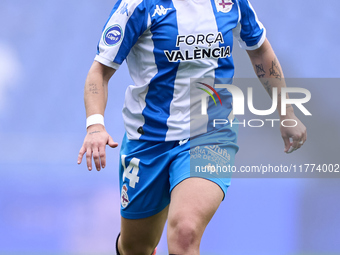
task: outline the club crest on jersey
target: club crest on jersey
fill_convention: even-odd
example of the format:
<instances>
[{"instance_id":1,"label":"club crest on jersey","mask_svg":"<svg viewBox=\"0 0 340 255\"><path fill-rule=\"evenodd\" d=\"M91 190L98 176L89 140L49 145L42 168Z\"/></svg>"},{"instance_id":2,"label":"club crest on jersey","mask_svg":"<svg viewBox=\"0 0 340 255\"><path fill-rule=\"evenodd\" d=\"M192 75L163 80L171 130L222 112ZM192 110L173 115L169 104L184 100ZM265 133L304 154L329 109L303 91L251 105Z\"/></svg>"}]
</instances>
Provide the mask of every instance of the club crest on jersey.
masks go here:
<instances>
[{"instance_id":1,"label":"club crest on jersey","mask_svg":"<svg viewBox=\"0 0 340 255\"><path fill-rule=\"evenodd\" d=\"M126 208L130 201L129 202L129 198L127 193L128 189L126 185L127 184L124 184L121 191L121 204L123 208Z\"/></svg>"},{"instance_id":2,"label":"club crest on jersey","mask_svg":"<svg viewBox=\"0 0 340 255\"><path fill-rule=\"evenodd\" d=\"M224 13L228 13L231 10L234 3L233 4L232 0L215 0L215 3L217 11L220 12L220 11Z\"/></svg>"},{"instance_id":3,"label":"club crest on jersey","mask_svg":"<svg viewBox=\"0 0 340 255\"><path fill-rule=\"evenodd\" d=\"M112 26L108 27L104 33L103 38L104 43L108 46L112 46L116 45L120 43L123 37L123 32L121 27L117 24L116 24Z\"/></svg>"}]
</instances>

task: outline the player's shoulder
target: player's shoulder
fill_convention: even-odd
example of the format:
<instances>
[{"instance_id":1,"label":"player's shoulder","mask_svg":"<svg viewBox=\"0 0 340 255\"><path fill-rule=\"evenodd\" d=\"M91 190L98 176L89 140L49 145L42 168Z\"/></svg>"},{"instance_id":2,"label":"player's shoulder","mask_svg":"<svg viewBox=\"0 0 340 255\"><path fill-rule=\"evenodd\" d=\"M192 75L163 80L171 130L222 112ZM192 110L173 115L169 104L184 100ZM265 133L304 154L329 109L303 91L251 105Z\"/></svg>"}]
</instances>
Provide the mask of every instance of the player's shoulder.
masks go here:
<instances>
[{"instance_id":1,"label":"player's shoulder","mask_svg":"<svg viewBox=\"0 0 340 255\"><path fill-rule=\"evenodd\" d=\"M241 10L243 10L248 7L250 6L250 2L247 0L235 0L235 1L238 5Z\"/></svg>"},{"instance_id":2,"label":"player's shoulder","mask_svg":"<svg viewBox=\"0 0 340 255\"><path fill-rule=\"evenodd\" d=\"M242 5L247 4L249 4L249 1L247 0L235 0L235 2Z\"/></svg>"},{"instance_id":3,"label":"player's shoulder","mask_svg":"<svg viewBox=\"0 0 340 255\"><path fill-rule=\"evenodd\" d=\"M240 11L242 17L245 16L245 17L252 16L255 14L255 11L250 1L248 0L236 0L234 1L238 2L239 11Z\"/></svg>"},{"instance_id":4,"label":"player's shoulder","mask_svg":"<svg viewBox=\"0 0 340 255\"><path fill-rule=\"evenodd\" d=\"M127 8L129 10L131 10L131 13L135 12L136 8L137 9L141 12L138 14L141 14L147 12L147 13L152 11L155 7L157 5L161 6L159 5L163 4L161 3L168 0L121 0L121 4Z\"/></svg>"},{"instance_id":5,"label":"player's shoulder","mask_svg":"<svg viewBox=\"0 0 340 255\"><path fill-rule=\"evenodd\" d=\"M156 4L158 4L156 3L160 1L158 0L121 0L121 2L126 3L128 5L133 5L150 6Z\"/></svg>"}]
</instances>

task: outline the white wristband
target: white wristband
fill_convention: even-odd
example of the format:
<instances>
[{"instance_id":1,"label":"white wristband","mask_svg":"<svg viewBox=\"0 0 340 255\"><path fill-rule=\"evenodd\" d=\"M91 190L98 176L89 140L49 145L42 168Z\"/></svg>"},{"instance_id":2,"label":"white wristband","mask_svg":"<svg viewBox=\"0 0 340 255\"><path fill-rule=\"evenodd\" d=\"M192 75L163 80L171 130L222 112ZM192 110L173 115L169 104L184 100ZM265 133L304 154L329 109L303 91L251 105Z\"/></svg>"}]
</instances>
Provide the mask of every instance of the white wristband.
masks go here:
<instances>
[{"instance_id":1,"label":"white wristband","mask_svg":"<svg viewBox=\"0 0 340 255\"><path fill-rule=\"evenodd\" d=\"M90 116L86 119L86 128L87 128L92 125L96 124L100 124L104 126L105 126L104 123L104 116L100 114L94 114Z\"/></svg>"}]
</instances>

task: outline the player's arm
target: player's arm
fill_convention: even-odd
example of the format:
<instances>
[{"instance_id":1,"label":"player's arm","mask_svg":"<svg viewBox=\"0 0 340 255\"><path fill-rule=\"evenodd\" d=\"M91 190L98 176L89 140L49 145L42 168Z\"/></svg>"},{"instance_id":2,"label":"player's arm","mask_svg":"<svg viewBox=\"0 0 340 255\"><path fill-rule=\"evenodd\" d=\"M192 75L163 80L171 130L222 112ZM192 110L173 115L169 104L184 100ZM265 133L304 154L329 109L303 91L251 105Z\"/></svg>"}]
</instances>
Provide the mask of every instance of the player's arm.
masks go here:
<instances>
[{"instance_id":1,"label":"player's arm","mask_svg":"<svg viewBox=\"0 0 340 255\"><path fill-rule=\"evenodd\" d=\"M287 105L286 115L282 115L281 108L281 88L286 86L282 69L280 64L268 40L266 39L262 46L255 50L248 50L247 52L253 65L256 74L264 87L270 96L272 97L272 89L276 86L278 93L278 103L277 107L280 117L280 121L287 119L294 119L298 123L296 127L286 127L280 126L281 135L284 141L285 147L284 152L291 152L296 149L300 148L305 141L307 137L306 128L300 120L295 116L294 111L292 105ZM290 138L292 138L294 142L290 142Z\"/></svg>"},{"instance_id":2,"label":"player's arm","mask_svg":"<svg viewBox=\"0 0 340 255\"><path fill-rule=\"evenodd\" d=\"M108 83L115 70L109 67L105 66L98 62L94 61L88 73L85 84L84 93L84 99L86 111L86 117L96 114L101 114L103 117L106 106L108 94ZM78 164L80 164L85 153L86 153L86 158L88 169L92 171L92 157L93 157L96 169L99 171L102 167L104 168L106 164L106 157L105 148L106 144L113 148L118 146L107 132L104 126L100 124L95 124L87 127L87 134L84 140L84 142L79 152L78 159Z\"/></svg>"}]
</instances>

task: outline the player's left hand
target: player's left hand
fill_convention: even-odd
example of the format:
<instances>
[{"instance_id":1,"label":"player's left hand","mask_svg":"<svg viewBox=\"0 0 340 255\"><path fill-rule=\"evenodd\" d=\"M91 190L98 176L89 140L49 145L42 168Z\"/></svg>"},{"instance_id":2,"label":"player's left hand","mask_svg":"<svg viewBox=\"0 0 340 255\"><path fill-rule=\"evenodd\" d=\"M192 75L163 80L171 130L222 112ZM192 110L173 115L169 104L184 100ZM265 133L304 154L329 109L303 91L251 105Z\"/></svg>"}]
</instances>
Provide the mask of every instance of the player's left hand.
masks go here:
<instances>
[{"instance_id":1,"label":"player's left hand","mask_svg":"<svg viewBox=\"0 0 340 255\"><path fill-rule=\"evenodd\" d=\"M289 116L285 116L281 117L281 122L286 119L286 125L292 126L294 125L294 121L289 121L289 119L295 120L297 124L295 127L286 127L282 125L280 127L281 134L284 141L285 149L284 147L284 152L286 153L290 153L300 148L305 142L307 138L307 133L306 128L302 122L293 114Z\"/></svg>"}]
</instances>

